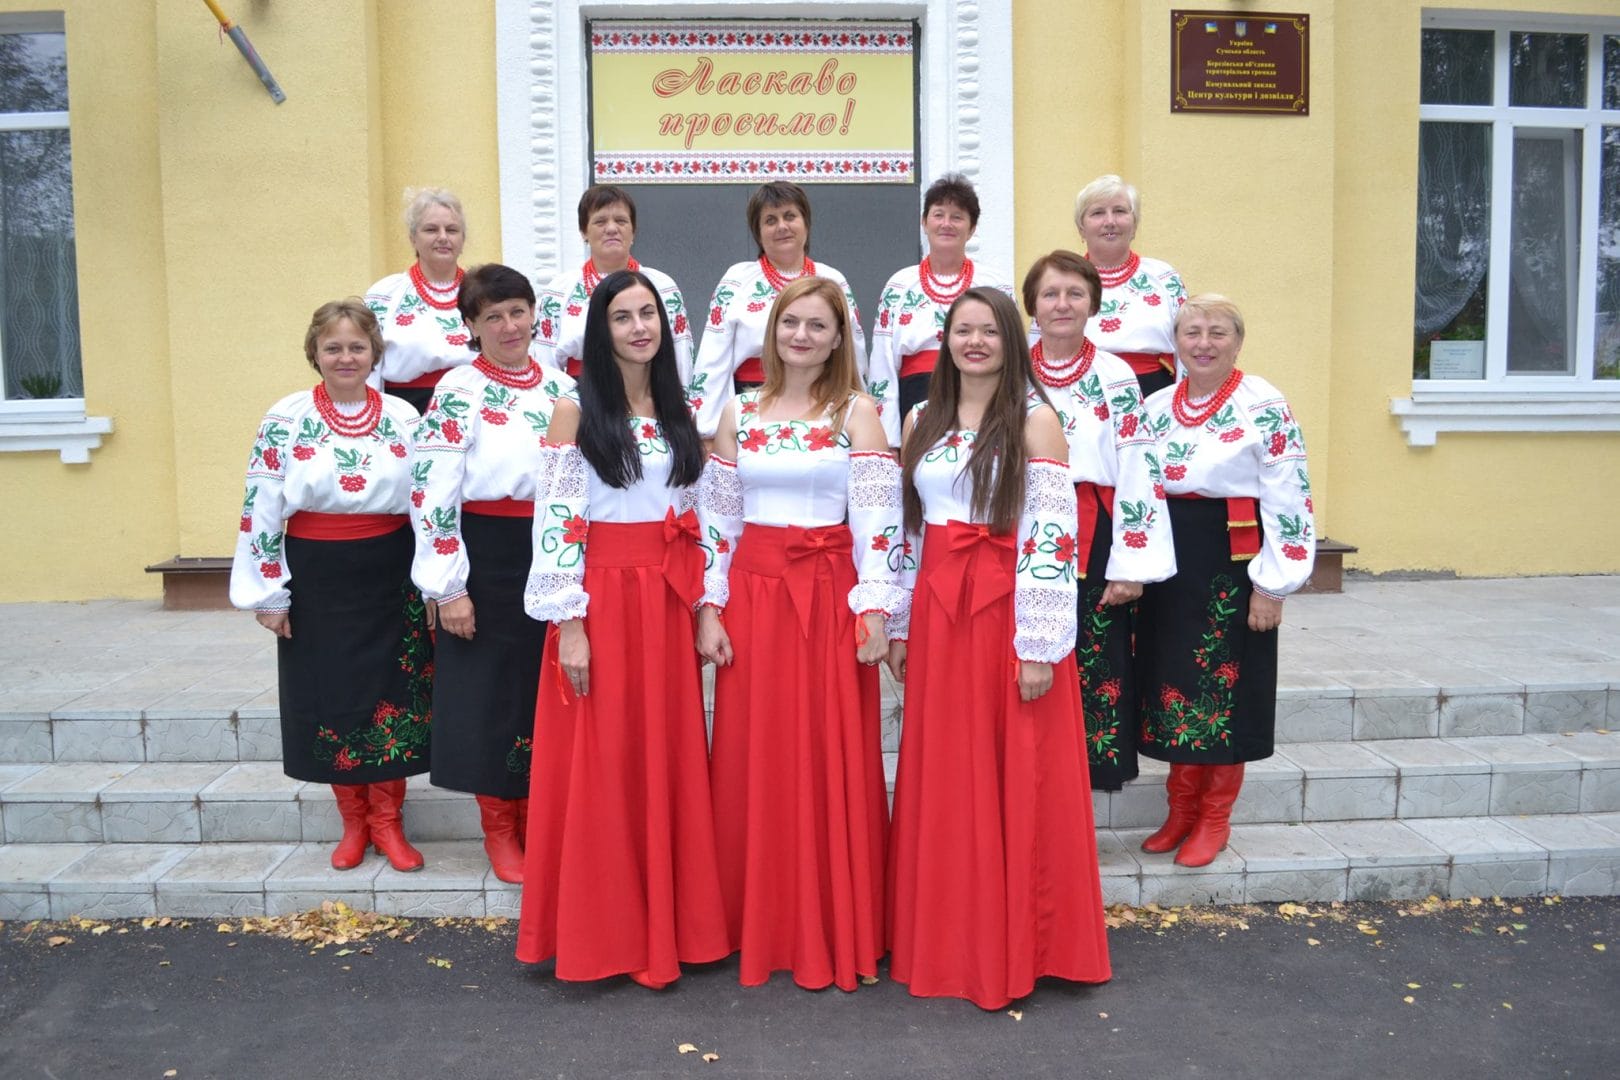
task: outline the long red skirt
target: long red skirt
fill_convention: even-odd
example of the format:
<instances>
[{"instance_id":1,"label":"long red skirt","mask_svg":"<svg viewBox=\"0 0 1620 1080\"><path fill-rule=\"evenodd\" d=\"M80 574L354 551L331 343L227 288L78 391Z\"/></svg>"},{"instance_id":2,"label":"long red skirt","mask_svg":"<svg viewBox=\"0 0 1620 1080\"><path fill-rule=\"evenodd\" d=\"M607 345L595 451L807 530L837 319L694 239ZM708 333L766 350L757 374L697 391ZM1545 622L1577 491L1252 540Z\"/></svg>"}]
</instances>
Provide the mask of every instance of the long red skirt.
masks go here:
<instances>
[{"instance_id":1,"label":"long red skirt","mask_svg":"<svg viewBox=\"0 0 1620 1080\"><path fill-rule=\"evenodd\" d=\"M1037 977L1054 976L1083 983L1110 979L1078 679L1072 658L1053 665L1054 684L1048 693L1028 705L1020 701L1013 643L1015 550L1006 537L983 536L976 527L954 522L948 527L928 526L913 602L890 865L890 973L916 996L957 996L993 1010L1032 992Z\"/></svg>"},{"instance_id":2,"label":"long red skirt","mask_svg":"<svg viewBox=\"0 0 1620 1080\"><path fill-rule=\"evenodd\" d=\"M883 901L887 805L881 753L878 671L856 661L856 621L846 602L856 579L848 526L811 529L750 526L742 534L731 569L725 624L736 655L733 664L717 671L711 779L729 943L741 951L741 983L759 986L776 970L789 970L802 987L854 989L862 975L875 975L884 948Z\"/></svg>"},{"instance_id":3,"label":"long red skirt","mask_svg":"<svg viewBox=\"0 0 1620 1080\"><path fill-rule=\"evenodd\" d=\"M529 818L517 958L533 964L555 956L557 978L586 981L631 972L648 983L666 983L680 976L679 963L716 961L729 953L713 837L701 688L690 599L701 592L701 555L687 535L668 541L665 522L632 524L592 523L588 536L584 587L590 599L585 626L591 645L589 693L576 698L557 662L557 631L548 636L537 701Z\"/></svg>"}]
</instances>

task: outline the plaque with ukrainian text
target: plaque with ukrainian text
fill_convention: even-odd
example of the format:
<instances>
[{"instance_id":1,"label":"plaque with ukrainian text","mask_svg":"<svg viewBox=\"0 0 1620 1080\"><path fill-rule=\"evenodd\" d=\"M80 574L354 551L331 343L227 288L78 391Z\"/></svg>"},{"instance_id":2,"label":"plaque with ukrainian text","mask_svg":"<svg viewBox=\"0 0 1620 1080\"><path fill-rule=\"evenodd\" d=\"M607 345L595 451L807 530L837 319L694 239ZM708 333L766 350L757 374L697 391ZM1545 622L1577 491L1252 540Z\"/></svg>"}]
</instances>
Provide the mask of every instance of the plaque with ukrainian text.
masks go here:
<instances>
[{"instance_id":1,"label":"plaque with ukrainian text","mask_svg":"<svg viewBox=\"0 0 1620 1080\"><path fill-rule=\"evenodd\" d=\"M1175 10L1171 12L1171 112L1259 114L1305 116L1309 114L1309 15L1255 12L1246 13Z\"/></svg>"},{"instance_id":2,"label":"plaque with ukrainian text","mask_svg":"<svg viewBox=\"0 0 1620 1080\"><path fill-rule=\"evenodd\" d=\"M916 123L915 62L916 26L909 22L845 21L613 21L590 23L590 68L592 175L597 183L732 183L786 179L798 182L914 183Z\"/></svg>"}]
</instances>

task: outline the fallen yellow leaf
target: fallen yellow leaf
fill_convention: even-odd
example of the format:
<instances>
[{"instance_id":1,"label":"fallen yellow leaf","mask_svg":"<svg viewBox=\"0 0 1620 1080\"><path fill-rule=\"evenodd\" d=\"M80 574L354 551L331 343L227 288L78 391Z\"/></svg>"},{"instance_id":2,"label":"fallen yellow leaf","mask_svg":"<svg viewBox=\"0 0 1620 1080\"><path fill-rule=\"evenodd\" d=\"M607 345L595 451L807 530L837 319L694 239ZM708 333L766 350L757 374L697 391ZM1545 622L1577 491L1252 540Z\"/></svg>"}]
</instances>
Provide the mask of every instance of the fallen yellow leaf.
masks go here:
<instances>
[{"instance_id":1,"label":"fallen yellow leaf","mask_svg":"<svg viewBox=\"0 0 1620 1080\"><path fill-rule=\"evenodd\" d=\"M1594 943L1592 947L1595 951L1604 952L1606 951L1606 945L1603 943Z\"/></svg>"},{"instance_id":2,"label":"fallen yellow leaf","mask_svg":"<svg viewBox=\"0 0 1620 1080\"><path fill-rule=\"evenodd\" d=\"M1512 1010L1513 1008L1512 1003L1504 1002L1502 1004L1505 1009Z\"/></svg>"},{"instance_id":3,"label":"fallen yellow leaf","mask_svg":"<svg viewBox=\"0 0 1620 1080\"><path fill-rule=\"evenodd\" d=\"M1407 995L1403 997L1403 1001L1408 1004L1414 1003L1415 999L1412 995Z\"/></svg>"},{"instance_id":4,"label":"fallen yellow leaf","mask_svg":"<svg viewBox=\"0 0 1620 1080\"><path fill-rule=\"evenodd\" d=\"M1306 940L1308 945L1313 946L1318 946L1322 943L1319 940L1309 936Z\"/></svg>"},{"instance_id":5,"label":"fallen yellow leaf","mask_svg":"<svg viewBox=\"0 0 1620 1080\"><path fill-rule=\"evenodd\" d=\"M699 1048L695 1045L690 1043L681 1043L677 1049L680 1054L687 1054L697 1052Z\"/></svg>"},{"instance_id":6,"label":"fallen yellow leaf","mask_svg":"<svg viewBox=\"0 0 1620 1080\"><path fill-rule=\"evenodd\" d=\"M450 969L453 965L451 961L447 959L433 957L429 957L428 962L433 965L445 969Z\"/></svg>"},{"instance_id":7,"label":"fallen yellow leaf","mask_svg":"<svg viewBox=\"0 0 1620 1080\"><path fill-rule=\"evenodd\" d=\"M1098 1016L1102 1019L1108 1019L1110 1015L1106 1012L1099 1012Z\"/></svg>"},{"instance_id":8,"label":"fallen yellow leaf","mask_svg":"<svg viewBox=\"0 0 1620 1080\"><path fill-rule=\"evenodd\" d=\"M163 960L159 962L158 966L166 967L171 966L171 962L167 960Z\"/></svg>"},{"instance_id":9,"label":"fallen yellow leaf","mask_svg":"<svg viewBox=\"0 0 1620 1080\"><path fill-rule=\"evenodd\" d=\"M178 1070L172 1068L165 1071L162 1075L166 1078L176 1077L178 1074Z\"/></svg>"},{"instance_id":10,"label":"fallen yellow leaf","mask_svg":"<svg viewBox=\"0 0 1620 1080\"><path fill-rule=\"evenodd\" d=\"M1023 1011L1016 1009L1008 1009L1008 1015L1018 1022L1021 1022L1023 1015Z\"/></svg>"},{"instance_id":11,"label":"fallen yellow leaf","mask_svg":"<svg viewBox=\"0 0 1620 1080\"><path fill-rule=\"evenodd\" d=\"M1172 912L1165 914L1162 918L1162 923L1166 925L1176 924L1179 920L1179 915Z\"/></svg>"},{"instance_id":12,"label":"fallen yellow leaf","mask_svg":"<svg viewBox=\"0 0 1620 1080\"><path fill-rule=\"evenodd\" d=\"M72 942L72 938L60 935L53 935L46 940L49 947L58 947Z\"/></svg>"},{"instance_id":13,"label":"fallen yellow leaf","mask_svg":"<svg viewBox=\"0 0 1620 1080\"><path fill-rule=\"evenodd\" d=\"M233 933L234 929L230 923L222 922L217 925L217 932L223 934Z\"/></svg>"},{"instance_id":14,"label":"fallen yellow leaf","mask_svg":"<svg viewBox=\"0 0 1620 1080\"><path fill-rule=\"evenodd\" d=\"M108 932L112 929L110 925L105 923L94 926L91 930L92 936L100 936Z\"/></svg>"},{"instance_id":15,"label":"fallen yellow leaf","mask_svg":"<svg viewBox=\"0 0 1620 1080\"><path fill-rule=\"evenodd\" d=\"M716 1053L710 1052L702 1055L701 1061L702 1060L707 1063L712 1063L719 1060L719 1055Z\"/></svg>"},{"instance_id":16,"label":"fallen yellow leaf","mask_svg":"<svg viewBox=\"0 0 1620 1080\"><path fill-rule=\"evenodd\" d=\"M1417 989L1421 988L1421 984L1410 982L1406 984L1407 988L1412 989Z\"/></svg>"}]
</instances>

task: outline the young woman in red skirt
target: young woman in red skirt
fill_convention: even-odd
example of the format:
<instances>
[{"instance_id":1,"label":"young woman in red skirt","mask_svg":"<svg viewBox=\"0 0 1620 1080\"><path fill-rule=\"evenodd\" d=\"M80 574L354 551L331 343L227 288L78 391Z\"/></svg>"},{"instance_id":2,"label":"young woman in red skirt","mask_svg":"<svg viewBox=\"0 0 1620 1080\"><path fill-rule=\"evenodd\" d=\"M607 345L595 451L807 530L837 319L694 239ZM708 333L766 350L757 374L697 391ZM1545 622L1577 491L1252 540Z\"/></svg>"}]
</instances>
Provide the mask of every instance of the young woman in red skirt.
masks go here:
<instances>
[{"instance_id":1,"label":"young woman in red skirt","mask_svg":"<svg viewBox=\"0 0 1620 1080\"><path fill-rule=\"evenodd\" d=\"M952 304L929 398L908 417L902 453L906 531L919 560L909 613L891 626L890 664L907 685L889 869L891 974L917 996L957 996L994 1010L1030 993L1041 975L1095 983L1110 978L1078 682L1072 655L1076 634L1076 504L1061 422L1033 381L1024 327L1013 303L996 289L972 288Z\"/></svg>"},{"instance_id":2,"label":"young woman in red skirt","mask_svg":"<svg viewBox=\"0 0 1620 1080\"><path fill-rule=\"evenodd\" d=\"M681 963L716 961L729 953L715 855L699 663L695 654L693 609L702 594L703 561L693 503L702 467L702 442L684 404L668 320L653 284L639 272L624 270L604 277L590 300L578 397L559 399L544 453L533 525L533 561L524 600L529 616L550 623L536 705L529 823L517 957L533 964L555 956L557 978L587 981L622 974L654 989L678 979Z\"/></svg>"},{"instance_id":3,"label":"young woman in red skirt","mask_svg":"<svg viewBox=\"0 0 1620 1080\"><path fill-rule=\"evenodd\" d=\"M860 392L849 309L839 285L821 277L805 277L788 284L773 304L763 341L764 386L738 394L724 407L703 484L699 511L708 563L698 637L699 652L717 665L711 773L720 864L731 946L741 950L741 982L758 986L783 969L805 988L855 989L861 976L874 975L884 950L883 889L887 809L881 750L878 663L888 650L883 623L905 600L897 578L903 551L899 475L873 401Z\"/></svg>"}]
</instances>

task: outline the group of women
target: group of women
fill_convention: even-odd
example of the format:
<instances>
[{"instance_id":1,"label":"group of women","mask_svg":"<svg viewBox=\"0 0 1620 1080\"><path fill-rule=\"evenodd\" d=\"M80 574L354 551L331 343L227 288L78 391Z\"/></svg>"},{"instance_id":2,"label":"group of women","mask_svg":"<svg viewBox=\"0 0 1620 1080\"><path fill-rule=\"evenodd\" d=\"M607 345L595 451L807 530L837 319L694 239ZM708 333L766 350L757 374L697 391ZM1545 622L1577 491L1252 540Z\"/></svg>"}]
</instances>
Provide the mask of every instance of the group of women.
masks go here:
<instances>
[{"instance_id":1,"label":"group of women","mask_svg":"<svg viewBox=\"0 0 1620 1080\"><path fill-rule=\"evenodd\" d=\"M890 974L919 996L959 996L991 1009L1029 993L1042 975L1095 983L1110 978L1089 791L1134 779L1137 753L1171 762L1168 820L1142 846L1203 866L1224 846L1244 763L1270 755L1281 599L1308 579L1314 546L1304 449L1289 406L1268 382L1235 369L1245 325L1223 297L1188 297L1174 269L1134 253L1139 199L1115 176L1081 191L1075 218L1087 255L1057 250L1036 260L1021 284L1028 331L1006 281L965 254L980 214L972 186L950 175L924 194L925 258L891 277L879 299L870 356L846 279L810 256L810 201L796 184L764 184L746 207L759 257L731 267L715 290L696 351L675 282L634 260L635 204L622 189L591 187L578 208L590 259L537 294L524 275L498 264L460 270L465 220L447 192L420 193L406 215L418 262L368 295L317 310L305 346L322 382L277 403L263 423L251 459L231 594L279 636L283 738L289 776L333 785L345 828L332 865L356 866L372 844L402 871L423 865L399 827L405 776L429 770L434 784L476 794L494 874L524 884L517 954L572 980L624 975L656 989L693 964L738 954L744 985L787 970L801 986L852 989L888 955ZM906 686L892 821L881 762L879 662ZM706 739L700 662L715 665L712 737Z\"/></svg>"}]
</instances>

